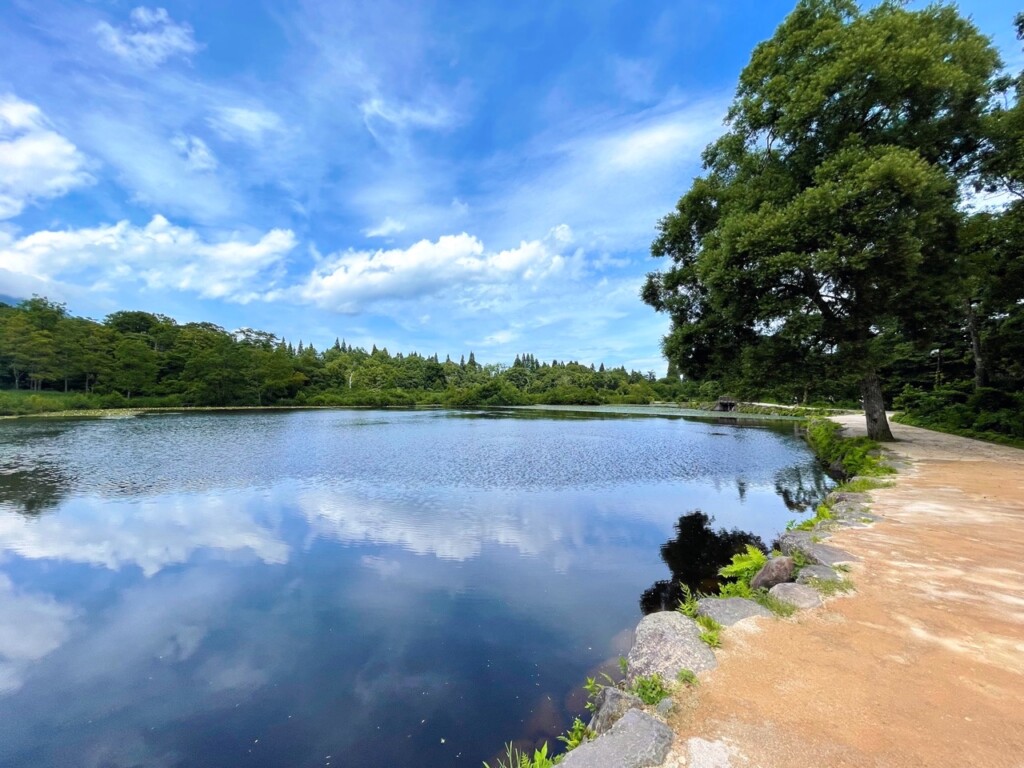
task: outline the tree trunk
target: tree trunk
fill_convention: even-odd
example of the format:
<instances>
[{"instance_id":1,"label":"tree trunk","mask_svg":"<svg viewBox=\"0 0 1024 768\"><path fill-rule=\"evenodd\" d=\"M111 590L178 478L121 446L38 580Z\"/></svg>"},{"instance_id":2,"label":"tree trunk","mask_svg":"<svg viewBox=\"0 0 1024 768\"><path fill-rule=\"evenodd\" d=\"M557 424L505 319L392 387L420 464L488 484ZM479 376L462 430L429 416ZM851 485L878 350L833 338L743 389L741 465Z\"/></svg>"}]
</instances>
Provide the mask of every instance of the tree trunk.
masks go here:
<instances>
[{"instance_id":1,"label":"tree trunk","mask_svg":"<svg viewBox=\"0 0 1024 768\"><path fill-rule=\"evenodd\" d=\"M861 382L861 391L866 420L868 437L874 440L882 442L891 442L895 440L892 434L888 423L884 405L884 400L879 379L876 372L873 370L865 374Z\"/></svg>"},{"instance_id":2,"label":"tree trunk","mask_svg":"<svg viewBox=\"0 0 1024 768\"><path fill-rule=\"evenodd\" d=\"M969 299L964 299L965 314L971 343L972 355L974 362L974 389L988 386L988 371L982 347L978 318Z\"/></svg>"}]
</instances>

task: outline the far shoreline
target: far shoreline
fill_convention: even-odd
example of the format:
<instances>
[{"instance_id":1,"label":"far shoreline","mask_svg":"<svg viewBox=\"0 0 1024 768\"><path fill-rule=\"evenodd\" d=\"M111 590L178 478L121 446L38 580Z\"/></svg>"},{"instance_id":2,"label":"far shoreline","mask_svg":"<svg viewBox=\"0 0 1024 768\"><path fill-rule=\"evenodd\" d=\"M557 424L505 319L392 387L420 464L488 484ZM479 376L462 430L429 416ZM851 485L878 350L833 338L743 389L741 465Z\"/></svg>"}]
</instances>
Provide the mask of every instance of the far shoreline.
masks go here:
<instances>
[{"instance_id":1,"label":"far shoreline","mask_svg":"<svg viewBox=\"0 0 1024 768\"><path fill-rule=\"evenodd\" d=\"M375 410L398 411L449 411L583 413L628 416L658 416L725 421L801 421L812 415L824 416L856 413L856 411L836 409L802 409L786 406L761 403L740 403L740 407L751 406L753 410L718 411L690 407L672 403L640 404L565 405L559 404L511 405L463 407L438 404L396 405L278 405L256 406L194 406L102 408L36 412L32 413L0 415L0 420L45 418L49 419L104 418L108 419L129 418L151 414L309 411L337 410L342 411L362 411Z\"/></svg>"}]
</instances>

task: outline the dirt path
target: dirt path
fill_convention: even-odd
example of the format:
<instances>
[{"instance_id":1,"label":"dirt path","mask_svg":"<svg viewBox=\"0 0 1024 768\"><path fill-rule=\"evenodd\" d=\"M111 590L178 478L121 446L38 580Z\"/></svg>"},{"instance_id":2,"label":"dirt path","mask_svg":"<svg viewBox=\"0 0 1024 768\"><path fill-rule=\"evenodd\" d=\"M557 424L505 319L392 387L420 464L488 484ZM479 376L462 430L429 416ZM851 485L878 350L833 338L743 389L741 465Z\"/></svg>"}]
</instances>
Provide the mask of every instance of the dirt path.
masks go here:
<instances>
[{"instance_id":1,"label":"dirt path","mask_svg":"<svg viewBox=\"0 0 1024 768\"><path fill-rule=\"evenodd\" d=\"M690 743L705 757L668 764L707 768L753 766L793 768L966 766L1024 768L1024 451L892 424L898 442L891 449L912 463L892 488L873 492L872 510L885 518L871 528L839 532L831 541L861 558L849 574L858 589L794 620L760 620L728 629L717 668L672 719L681 744L695 737L720 744ZM838 418L855 433L864 429L862 416Z\"/></svg>"}]
</instances>

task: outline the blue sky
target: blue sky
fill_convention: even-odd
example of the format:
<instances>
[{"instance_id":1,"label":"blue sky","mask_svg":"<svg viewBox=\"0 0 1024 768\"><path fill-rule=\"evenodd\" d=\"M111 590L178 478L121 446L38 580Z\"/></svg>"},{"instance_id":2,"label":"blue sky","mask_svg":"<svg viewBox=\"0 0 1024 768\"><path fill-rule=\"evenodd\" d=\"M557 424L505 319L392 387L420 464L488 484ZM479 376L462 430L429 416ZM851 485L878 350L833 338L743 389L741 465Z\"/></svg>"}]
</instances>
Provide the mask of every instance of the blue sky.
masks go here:
<instances>
[{"instance_id":1,"label":"blue sky","mask_svg":"<svg viewBox=\"0 0 1024 768\"><path fill-rule=\"evenodd\" d=\"M518 353L663 370L658 343L668 324L637 297L645 273L657 266L647 253L657 220L669 211L699 169L699 151L718 134L738 75L756 42L770 36L793 2L726 0L523 2L185 0L141 7L132 2L0 1L0 294L26 297L36 292L67 303L73 313L100 318L117 309L145 309L185 321L210 320L230 329L251 326L323 346L340 336L354 343L456 357L472 348L482 362L508 362ZM1016 68L1022 63L1010 21L1018 8L1012 0L977 0L960 4Z\"/></svg>"}]
</instances>

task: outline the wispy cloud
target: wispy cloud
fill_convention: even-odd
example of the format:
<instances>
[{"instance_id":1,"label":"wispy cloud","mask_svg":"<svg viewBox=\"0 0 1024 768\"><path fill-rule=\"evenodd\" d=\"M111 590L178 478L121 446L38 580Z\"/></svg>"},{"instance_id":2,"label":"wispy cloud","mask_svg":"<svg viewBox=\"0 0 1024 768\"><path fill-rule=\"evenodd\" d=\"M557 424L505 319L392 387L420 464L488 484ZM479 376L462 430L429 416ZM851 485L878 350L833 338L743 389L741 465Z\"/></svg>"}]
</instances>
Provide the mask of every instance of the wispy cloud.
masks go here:
<instances>
[{"instance_id":1,"label":"wispy cloud","mask_svg":"<svg viewBox=\"0 0 1024 768\"><path fill-rule=\"evenodd\" d=\"M217 160L208 146L200 137L189 135L179 134L171 140L172 146L178 151L185 161L186 166L190 171L207 172L215 170L218 165Z\"/></svg>"},{"instance_id":2,"label":"wispy cloud","mask_svg":"<svg viewBox=\"0 0 1024 768\"><path fill-rule=\"evenodd\" d=\"M2 95L0 99L0 219L11 218L21 213L30 202L62 196L72 189L94 183L94 178L87 170L87 159L71 142L53 129L39 108L12 95Z\"/></svg>"},{"instance_id":3,"label":"wispy cloud","mask_svg":"<svg viewBox=\"0 0 1024 768\"><path fill-rule=\"evenodd\" d=\"M406 230L406 225L403 223L394 219L389 216L377 225L364 231L365 236L370 238L381 237L388 237Z\"/></svg>"},{"instance_id":4,"label":"wispy cloud","mask_svg":"<svg viewBox=\"0 0 1024 768\"><path fill-rule=\"evenodd\" d=\"M283 123L280 117L275 113L265 109L254 109L239 107L221 107L216 109L215 114L208 119L208 123L212 126L223 139L235 141L245 141L252 144L260 144L267 134L283 131Z\"/></svg>"},{"instance_id":5,"label":"wispy cloud","mask_svg":"<svg viewBox=\"0 0 1024 768\"><path fill-rule=\"evenodd\" d=\"M194 38L192 28L186 23L175 23L164 8L136 7L130 14L130 24L126 27L116 27L105 21L98 23L94 29L101 47L129 63L146 68L154 67L175 56L188 56L197 52L200 47Z\"/></svg>"}]
</instances>

